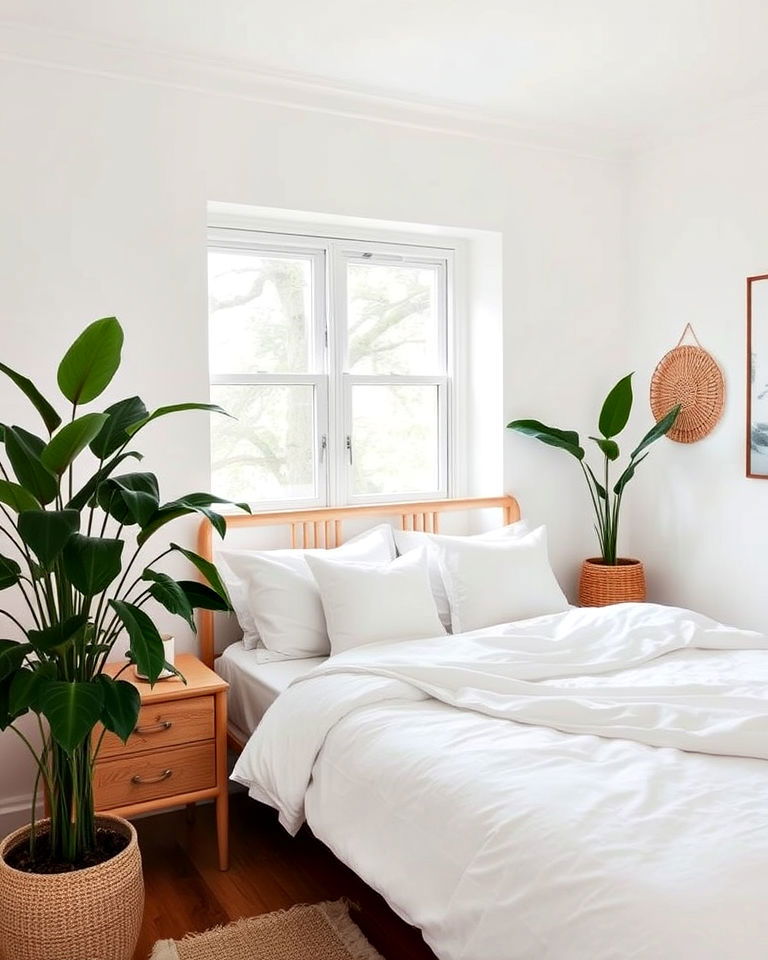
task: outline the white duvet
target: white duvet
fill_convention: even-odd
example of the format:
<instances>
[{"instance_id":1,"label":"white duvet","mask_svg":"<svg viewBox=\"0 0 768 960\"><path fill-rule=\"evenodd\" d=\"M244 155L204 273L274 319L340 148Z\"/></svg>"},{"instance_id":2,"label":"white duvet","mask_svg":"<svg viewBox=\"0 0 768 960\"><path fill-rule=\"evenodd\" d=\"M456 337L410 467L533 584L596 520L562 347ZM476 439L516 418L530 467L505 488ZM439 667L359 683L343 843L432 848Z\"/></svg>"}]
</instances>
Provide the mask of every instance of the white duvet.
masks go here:
<instances>
[{"instance_id":1,"label":"white duvet","mask_svg":"<svg viewBox=\"0 0 768 960\"><path fill-rule=\"evenodd\" d=\"M433 640L363 646L333 658L284 692L267 712L232 774L256 798L277 808L285 828L295 832L306 818L313 832L422 932L440 960L731 960L767 960L768 951L768 640L756 634L729 628L686 610L630 604L606 609L585 609Z\"/></svg>"}]
</instances>

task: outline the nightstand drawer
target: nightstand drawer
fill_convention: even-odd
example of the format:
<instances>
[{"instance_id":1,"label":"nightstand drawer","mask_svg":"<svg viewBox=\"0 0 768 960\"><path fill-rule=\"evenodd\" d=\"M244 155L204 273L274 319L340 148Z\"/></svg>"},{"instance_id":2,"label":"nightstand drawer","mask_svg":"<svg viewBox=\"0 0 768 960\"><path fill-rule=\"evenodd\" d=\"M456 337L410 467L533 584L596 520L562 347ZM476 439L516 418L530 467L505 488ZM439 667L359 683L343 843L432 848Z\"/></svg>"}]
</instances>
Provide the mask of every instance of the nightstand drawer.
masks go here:
<instances>
[{"instance_id":1,"label":"nightstand drawer","mask_svg":"<svg viewBox=\"0 0 768 960\"><path fill-rule=\"evenodd\" d=\"M214 787L216 783L215 758L215 741L207 742L145 753L97 763L94 769L94 796L97 809L104 810Z\"/></svg>"},{"instance_id":2,"label":"nightstand drawer","mask_svg":"<svg viewBox=\"0 0 768 960\"><path fill-rule=\"evenodd\" d=\"M176 745L212 739L214 735L214 697L209 695L148 704L141 707L135 730L124 746L117 736L109 732L104 737L99 755L99 760L136 754L149 750L162 749ZM100 726L94 735L97 739L101 732Z\"/></svg>"}]
</instances>

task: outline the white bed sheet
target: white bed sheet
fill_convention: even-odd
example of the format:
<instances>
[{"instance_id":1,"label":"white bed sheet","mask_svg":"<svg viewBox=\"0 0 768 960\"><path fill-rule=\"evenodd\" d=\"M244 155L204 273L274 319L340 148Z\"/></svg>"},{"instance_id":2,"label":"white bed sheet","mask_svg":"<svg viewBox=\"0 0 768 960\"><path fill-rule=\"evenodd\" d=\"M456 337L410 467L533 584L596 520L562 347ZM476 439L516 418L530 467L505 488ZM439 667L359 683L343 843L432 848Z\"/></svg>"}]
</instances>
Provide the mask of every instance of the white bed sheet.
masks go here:
<instances>
[{"instance_id":1,"label":"white bed sheet","mask_svg":"<svg viewBox=\"0 0 768 960\"><path fill-rule=\"evenodd\" d=\"M768 641L758 635L726 628L688 611L626 604L614 610L579 611L433 641L375 645L333 658L312 678L297 682L268 714L242 754L233 778L250 787L251 795L277 807L287 828L294 831L305 816L313 831L408 920L417 924L442 960L766 960L768 939Z\"/></svg>"},{"instance_id":2,"label":"white bed sheet","mask_svg":"<svg viewBox=\"0 0 768 960\"><path fill-rule=\"evenodd\" d=\"M215 662L214 668L216 673L230 684L228 695L228 714L230 727L237 733L249 736L255 729L266 711L275 700L292 682L325 662L329 658L323 657L276 661L260 663L253 650L247 650L242 640L228 646Z\"/></svg>"}]
</instances>

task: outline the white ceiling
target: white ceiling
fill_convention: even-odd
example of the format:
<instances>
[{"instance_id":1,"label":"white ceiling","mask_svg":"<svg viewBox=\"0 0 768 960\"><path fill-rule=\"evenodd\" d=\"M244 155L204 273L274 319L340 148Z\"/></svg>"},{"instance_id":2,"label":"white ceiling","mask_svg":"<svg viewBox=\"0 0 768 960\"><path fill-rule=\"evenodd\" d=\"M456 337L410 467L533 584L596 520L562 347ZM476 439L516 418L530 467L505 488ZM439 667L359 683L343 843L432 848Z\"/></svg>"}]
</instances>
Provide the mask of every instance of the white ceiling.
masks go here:
<instances>
[{"instance_id":1,"label":"white ceiling","mask_svg":"<svg viewBox=\"0 0 768 960\"><path fill-rule=\"evenodd\" d=\"M578 130L598 147L620 147L677 127L694 125L738 102L768 95L768 0L463 0L86 0L0 0L4 20L143 50L197 58L277 76L333 85L349 92L384 95L412 102L467 111L528 131Z\"/></svg>"}]
</instances>

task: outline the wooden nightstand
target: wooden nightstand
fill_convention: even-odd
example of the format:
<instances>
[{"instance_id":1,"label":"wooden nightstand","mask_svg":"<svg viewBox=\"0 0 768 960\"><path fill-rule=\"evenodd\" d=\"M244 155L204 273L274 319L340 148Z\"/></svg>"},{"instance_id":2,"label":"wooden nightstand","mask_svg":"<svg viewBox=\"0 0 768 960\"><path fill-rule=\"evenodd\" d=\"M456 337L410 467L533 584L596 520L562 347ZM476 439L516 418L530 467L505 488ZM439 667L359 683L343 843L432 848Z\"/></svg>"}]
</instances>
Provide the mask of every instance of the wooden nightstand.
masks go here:
<instances>
[{"instance_id":1,"label":"wooden nightstand","mask_svg":"<svg viewBox=\"0 0 768 960\"><path fill-rule=\"evenodd\" d=\"M112 733L105 734L94 771L94 796L96 809L128 818L180 805L193 805L201 800L215 799L220 870L228 869L227 683L191 654L181 654L176 657L175 665L185 678L186 684L176 678L160 680L152 687L146 682L136 679L131 665L119 677L133 683L140 692L142 705L136 727L125 745ZM105 671L113 676L124 666L124 662L107 664ZM100 726L93 733L97 739L103 730Z\"/></svg>"}]
</instances>

